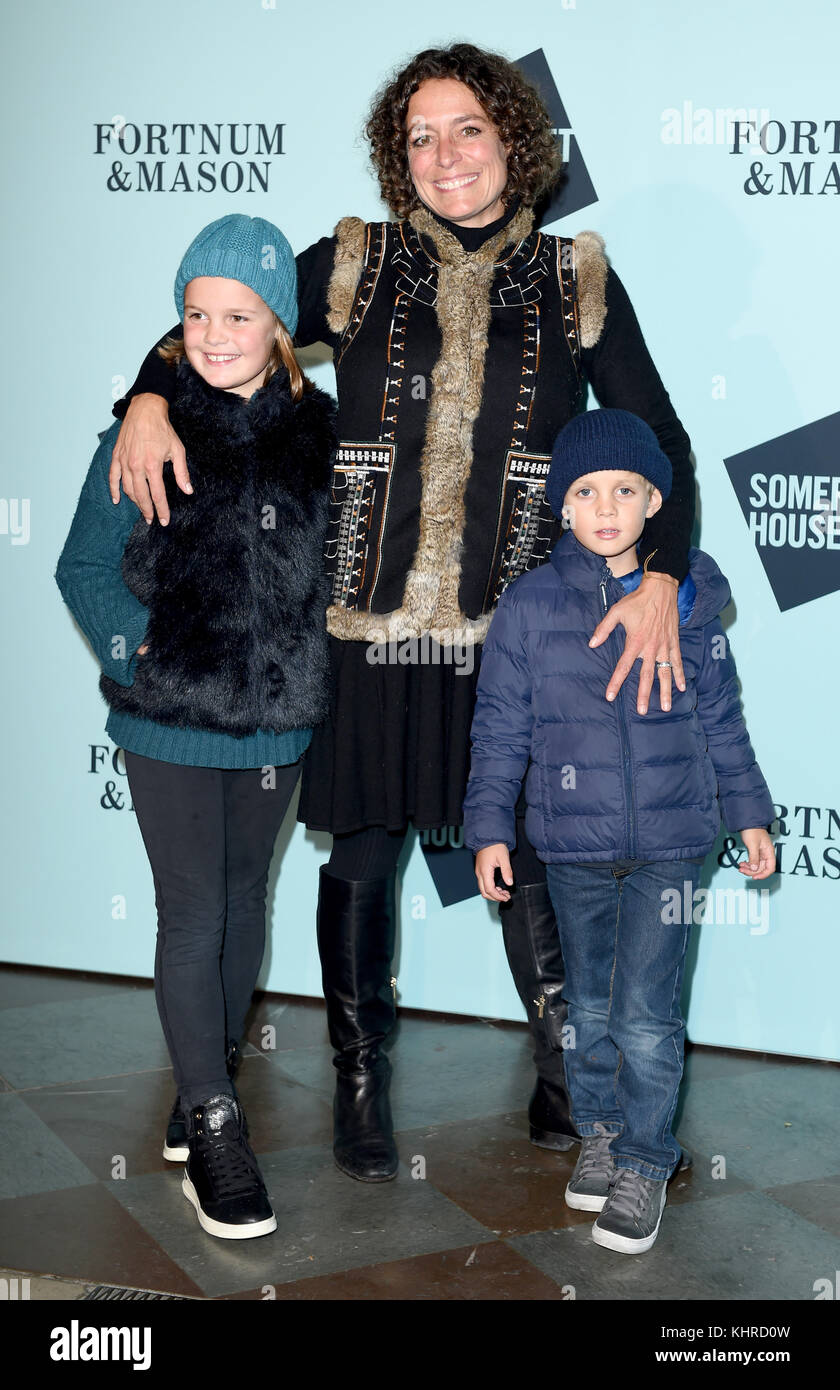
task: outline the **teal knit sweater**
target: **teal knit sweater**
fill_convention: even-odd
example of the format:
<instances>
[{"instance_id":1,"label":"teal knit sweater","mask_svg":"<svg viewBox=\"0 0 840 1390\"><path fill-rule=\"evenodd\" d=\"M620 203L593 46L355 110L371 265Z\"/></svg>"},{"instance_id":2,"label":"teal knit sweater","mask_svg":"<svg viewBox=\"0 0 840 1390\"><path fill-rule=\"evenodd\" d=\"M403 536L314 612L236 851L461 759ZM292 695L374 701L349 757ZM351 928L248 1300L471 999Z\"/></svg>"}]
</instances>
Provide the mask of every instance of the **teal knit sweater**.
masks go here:
<instances>
[{"instance_id":1,"label":"teal knit sweater","mask_svg":"<svg viewBox=\"0 0 840 1390\"><path fill-rule=\"evenodd\" d=\"M112 453L121 424L117 420L105 434L93 458L55 575L61 594L91 645L103 671L120 685L132 685L137 648L143 645L149 612L124 583L121 568L124 549L140 511L124 494L116 506L111 500L107 481ZM262 731L240 738L218 733L163 725L111 710L105 728L111 739L124 750L170 763L193 766L244 769L296 763L310 743L311 728L282 732Z\"/></svg>"}]
</instances>

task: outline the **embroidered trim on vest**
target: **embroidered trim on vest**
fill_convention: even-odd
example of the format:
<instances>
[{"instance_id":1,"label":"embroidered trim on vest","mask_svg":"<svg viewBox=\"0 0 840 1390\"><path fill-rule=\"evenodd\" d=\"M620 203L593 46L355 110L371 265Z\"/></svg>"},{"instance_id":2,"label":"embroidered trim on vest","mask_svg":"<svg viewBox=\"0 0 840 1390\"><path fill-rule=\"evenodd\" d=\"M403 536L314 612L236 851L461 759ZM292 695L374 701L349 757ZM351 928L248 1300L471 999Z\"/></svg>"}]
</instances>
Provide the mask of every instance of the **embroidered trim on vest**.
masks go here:
<instances>
[{"instance_id":1,"label":"embroidered trim on vest","mask_svg":"<svg viewBox=\"0 0 840 1390\"><path fill-rule=\"evenodd\" d=\"M605 240L595 231L582 231L574 239L577 292L581 346L585 349L593 348L600 339L606 317L605 290L608 266L604 250Z\"/></svg>"},{"instance_id":2,"label":"embroidered trim on vest","mask_svg":"<svg viewBox=\"0 0 840 1390\"><path fill-rule=\"evenodd\" d=\"M523 207L504 229L475 252L466 253L458 241L422 206L411 214L411 226L434 241L440 260L435 308L441 333L441 354L431 373L432 388L420 468L422 493L418 544L407 578L400 608L388 614L355 611L334 604L327 610L327 630L339 639L369 641L401 640L433 630L443 646L465 640L482 641L490 624L491 613L471 621L461 612L458 598L465 517L464 496L473 458L472 431L481 405L490 311L490 289L500 266L495 257L511 244L511 256L533 225L533 209Z\"/></svg>"},{"instance_id":3,"label":"embroidered trim on vest","mask_svg":"<svg viewBox=\"0 0 840 1390\"><path fill-rule=\"evenodd\" d=\"M574 362L578 378L580 378L580 326L578 306L578 286L575 263L575 244L572 238L557 237L556 256L556 267L557 279L561 295L564 333Z\"/></svg>"}]
</instances>

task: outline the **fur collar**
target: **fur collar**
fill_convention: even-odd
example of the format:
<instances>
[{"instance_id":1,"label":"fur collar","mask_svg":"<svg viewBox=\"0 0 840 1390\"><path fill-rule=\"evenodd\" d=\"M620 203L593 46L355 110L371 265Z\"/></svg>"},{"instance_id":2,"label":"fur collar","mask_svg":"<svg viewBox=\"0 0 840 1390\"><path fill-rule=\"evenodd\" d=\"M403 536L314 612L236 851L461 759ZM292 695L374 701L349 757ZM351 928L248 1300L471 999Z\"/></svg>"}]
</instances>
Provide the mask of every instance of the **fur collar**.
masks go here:
<instances>
[{"instance_id":1,"label":"fur collar","mask_svg":"<svg viewBox=\"0 0 840 1390\"><path fill-rule=\"evenodd\" d=\"M173 423L176 418L181 425L200 427L212 422L212 428L232 443L251 440L267 432L287 428L296 403L292 400L288 370L281 365L265 386L261 387L249 398L212 386L200 375L184 356L176 365L177 385L172 409Z\"/></svg>"},{"instance_id":2,"label":"fur collar","mask_svg":"<svg viewBox=\"0 0 840 1390\"><path fill-rule=\"evenodd\" d=\"M475 251L466 251L458 240L425 206L421 205L413 210L408 220L417 232L426 237L434 244L442 264L459 267L492 265L495 271L495 264L504 258L501 253L510 245L515 246L532 232L535 212L532 207L521 207L507 225Z\"/></svg>"}]
</instances>

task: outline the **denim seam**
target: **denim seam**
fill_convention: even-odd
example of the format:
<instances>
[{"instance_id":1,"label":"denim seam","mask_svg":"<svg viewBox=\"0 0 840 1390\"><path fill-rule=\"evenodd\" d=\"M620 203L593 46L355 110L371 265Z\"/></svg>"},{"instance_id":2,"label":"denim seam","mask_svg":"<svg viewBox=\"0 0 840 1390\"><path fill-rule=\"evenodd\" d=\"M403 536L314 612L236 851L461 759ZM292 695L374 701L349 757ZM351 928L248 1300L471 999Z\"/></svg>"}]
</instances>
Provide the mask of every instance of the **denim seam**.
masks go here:
<instances>
[{"instance_id":1,"label":"denim seam","mask_svg":"<svg viewBox=\"0 0 840 1390\"><path fill-rule=\"evenodd\" d=\"M621 911L622 884L614 878L617 888L617 899L614 940L613 959L610 980L606 1025L607 1033L611 1039L610 1028L614 988L614 981L617 959L617 941ZM613 1079L613 1099L617 1102L617 1093L618 1079L623 1061L623 1056L620 1049L616 1049L618 1053L618 1060Z\"/></svg>"}]
</instances>

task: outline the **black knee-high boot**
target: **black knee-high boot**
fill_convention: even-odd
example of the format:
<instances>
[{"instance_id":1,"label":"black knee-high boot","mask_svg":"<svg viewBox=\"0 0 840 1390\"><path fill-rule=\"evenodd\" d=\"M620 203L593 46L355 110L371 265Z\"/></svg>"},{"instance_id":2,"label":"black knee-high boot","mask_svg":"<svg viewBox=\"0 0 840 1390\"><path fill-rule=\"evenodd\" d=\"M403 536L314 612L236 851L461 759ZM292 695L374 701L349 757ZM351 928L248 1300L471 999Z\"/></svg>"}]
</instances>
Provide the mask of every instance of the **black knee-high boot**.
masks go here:
<instances>
[{"instance_id":1,"label":"black knee-high boot","mask_svg":"<svg viewBox=\"0 0 840 1390\"><path fill-rule=\"evenodd\" d=\"M533 1040L537 1079L529 1104L530 1141L541 1147L563 1151L569 1149L579 1138L570 1115L570 1101L566 1081L563 1048L563 1028L567 1015L567 1007L561 995L565 974L555 917L546 883L522 884L513 890L509 902L500 904L499 910L507 959L521 1000L526 1010Z\"/></svg>"},{"instance_id":2,"label":"black knee-high boot","mask_svg":"<svg viewBox=\"0 0 840 1390\"><path fill-rule=\"evenodd\" d=\"M367 1182L386 1181L396 1177L398 1165L389 1101L390 1063L381 1045L392 1028L396 1014L391 962L395 947L395 875L373 880L351 881L334 877L322 866L320 873L317 931L330 1039L337 1055L332 1060L338 1074L334 1106L334 1155L338 1167L351 1177Z\"/></svg>"}]
</instances>

